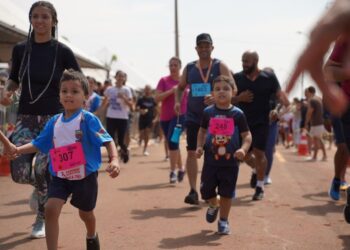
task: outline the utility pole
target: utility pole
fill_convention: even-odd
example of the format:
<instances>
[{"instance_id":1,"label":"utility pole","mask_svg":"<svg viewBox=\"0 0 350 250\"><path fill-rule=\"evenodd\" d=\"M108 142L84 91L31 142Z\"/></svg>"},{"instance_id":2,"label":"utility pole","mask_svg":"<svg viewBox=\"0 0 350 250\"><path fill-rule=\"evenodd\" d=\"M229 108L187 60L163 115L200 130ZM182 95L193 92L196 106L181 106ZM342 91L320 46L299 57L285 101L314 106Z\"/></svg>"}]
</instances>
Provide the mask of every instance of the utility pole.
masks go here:
<instances>
[{"instance_id":1,"label":"utility pole","mask_svg":"<svg viewBox=\"0 0 350 250\"><path fill-rule=\"evenodd\" d=\"M175 0L175 56L179 57L179 41L178 24L178 6L177 2L179 1Z\"/></svg>"}]
</instances>

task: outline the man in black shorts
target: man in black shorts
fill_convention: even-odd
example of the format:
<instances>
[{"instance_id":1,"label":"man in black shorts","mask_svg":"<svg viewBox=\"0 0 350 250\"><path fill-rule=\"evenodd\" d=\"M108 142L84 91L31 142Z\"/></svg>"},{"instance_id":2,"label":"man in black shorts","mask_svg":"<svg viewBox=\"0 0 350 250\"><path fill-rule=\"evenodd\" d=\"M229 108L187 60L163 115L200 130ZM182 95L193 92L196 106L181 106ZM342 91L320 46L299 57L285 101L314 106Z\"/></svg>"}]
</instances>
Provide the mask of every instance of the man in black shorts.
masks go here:
<instances>
[{"instance_id":1,"label":"man in black shorts","mask_svg":"<svg viewBox=\"0 0 350 250\"><path fill-rule=\"evenodd\" d=\"M264 195L264 179L267 162L265 154L269 125L270 99L275 95L283 105L289 105L288 100L281 90L280 85L274 73L260 70L258 66L259 55L254 51L245 51L242 56L242 63L243 71L242 71L233 75L238 89L238 95L232 99L235 104L242 109L246 116L249 127L252 134L252 148L245 159L246 163L252 167L253 171L251 181L251 187L255 189L255 193L252 198L254 200L261 200Z\"/></svg>"}]
</instances>

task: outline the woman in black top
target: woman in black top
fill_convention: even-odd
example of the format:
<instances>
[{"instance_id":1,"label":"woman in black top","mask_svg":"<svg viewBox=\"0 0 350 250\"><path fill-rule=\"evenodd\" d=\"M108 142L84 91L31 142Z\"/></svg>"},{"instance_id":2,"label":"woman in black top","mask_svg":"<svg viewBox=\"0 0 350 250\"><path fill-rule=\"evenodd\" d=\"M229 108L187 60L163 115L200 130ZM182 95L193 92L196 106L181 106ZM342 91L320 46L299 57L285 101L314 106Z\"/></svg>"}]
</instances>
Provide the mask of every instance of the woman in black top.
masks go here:
<instances>
[{"instance_id":1,"label":"woman in black top","mask_svg":"<svg viewBox=\"0 0 350 250\"><path fill-rule=\"evenodd\" d=\"M11 98L14 92L20 88L21 93L20 96L18 114L15 131L11 137L12 142L17 146L28 143L37 136L49 118L61 111L61 105L59 101L59 81L64 70L72 68L80 71L80 68L76 60L72 51L65 45L57 41L57 14L55 8L51 3L44 1L38 1L33 4L29 12L29 17L30 25L27 40L18 44L13 48L12 57L12 68L1 103L5 105L11 103ZM18 183L30 184L35 187L30 203L32 207L37 207L37 216L31 235L32 238L40 238L45 237L44 210L44 205L47 198L47 189L48 173L47 175L48 156L41 153L36 154L22 155L15 160L11 162L11 174L14 181Z\"/></svg>"}]
</instances>

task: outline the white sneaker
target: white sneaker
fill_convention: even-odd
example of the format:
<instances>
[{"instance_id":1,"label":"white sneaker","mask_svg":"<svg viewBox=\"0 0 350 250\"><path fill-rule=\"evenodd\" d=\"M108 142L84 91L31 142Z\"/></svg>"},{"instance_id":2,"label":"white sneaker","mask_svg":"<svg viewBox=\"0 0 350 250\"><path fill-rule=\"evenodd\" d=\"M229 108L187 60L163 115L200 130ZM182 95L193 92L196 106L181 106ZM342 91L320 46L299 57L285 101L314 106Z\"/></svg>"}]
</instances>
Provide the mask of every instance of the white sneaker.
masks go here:
<instances>
[{"instance_id":1,"label":"white sneaker","mask_svg":"<svg viewBox=\"0 0 350 250\"><path fill-rule=\"evenodd\" d=\"M177 182L177 176L175 172L171 172L170 175L170 183L173 184Z\"/></svg>"},{"instance_id":2,"label":"white sneaker","mask_svg":"<svg viewBox=\"0 0 350 250\"><path fill-rule=\"evenodd\" d=\"M148 151L144 151L143 154L145 156L149 156L149 152Z\"/></svg>"},{"instance_id":3,"label":"white sneaker","mask_svg":"<svg viewBox=\"0 0 350 250\"><path fill-rule=\"evenodd\" d=\"M272 184L272 181L270 177L266 176L265 175L264 181L264 185L268 185Z\"/></svg>"},{"instance_id":4,"label":"white sneaker","mask_svg":"<svg viewBox=\"0 0 350 250\"><path fill-rule=\"evenodd\" d=\"M30 237L34 239L44 238L46 237L45 230L45 222L44 218L37 216L35 223L33 224L33 228Z\"/></svg>"},{"instance_id":5,"label":"white sneaker","mask_svg":"<svg viewBox=\"0 0 350 250\"><path fill-rule=\"evenodd\" d=\"M37 213L38 209L38 194L37 189L34 189L29 199L29 206L32 212Z\"/></svg>"}]
</instances>

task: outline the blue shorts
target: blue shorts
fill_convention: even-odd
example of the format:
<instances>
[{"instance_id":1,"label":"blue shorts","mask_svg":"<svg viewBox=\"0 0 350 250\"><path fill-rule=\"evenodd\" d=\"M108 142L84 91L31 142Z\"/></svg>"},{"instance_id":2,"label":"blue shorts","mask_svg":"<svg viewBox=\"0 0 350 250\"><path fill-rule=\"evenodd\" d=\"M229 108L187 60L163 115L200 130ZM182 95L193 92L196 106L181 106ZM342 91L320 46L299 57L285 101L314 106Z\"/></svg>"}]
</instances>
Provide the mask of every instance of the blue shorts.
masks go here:
<instances>
[{"instance_id":1,"label":"blue shorts","mask_svg":"<svg viewBox=\"0 0 350 250\"><path fill-rule=\"evenodd\" d=\"M74 181L60 178L55 176L53 176L50 182L48 190L48 198L58 198L63 200L66 202L70 194L72 197L70 203L75 207L86 212L91 211L95 208L97 199L98 187L97 176L98 178L98 172L94 172L89 175L83 179Z\"/></svg>"},{"instance_id":2,"label":"blue shorts","mask_svg":"<svg viewBox=\"0 0 350 250\"><path fill-rule=\"evenodd\" d=\"M203 200L207 200L216 197L218 193L221 196L225 198L233 198L234 196L236 185L239 170L239 166L231 167L233 166L212 166L204 164L202 171L201 178L200 192ZM216 193L216 188L218 190Z\"/></svg>"},{"instance_id":3,"label":"blue shorts","mask_svg":"<svg viewBox=\"0 0 350 250\"><path fill-rule=\"evenodd\" d=\"M175 117L168 121L162 121L160 122L162 130L167 139L168 145L170 150L178 150L179 148L179 143L175 143L171 141L171 137L173 133L174 129L177 124L177 117ZM179 124L183 125L182 126L182 132L184 129L184 115L180 115L179 118Z\"/></svg>"}]
</instances>

